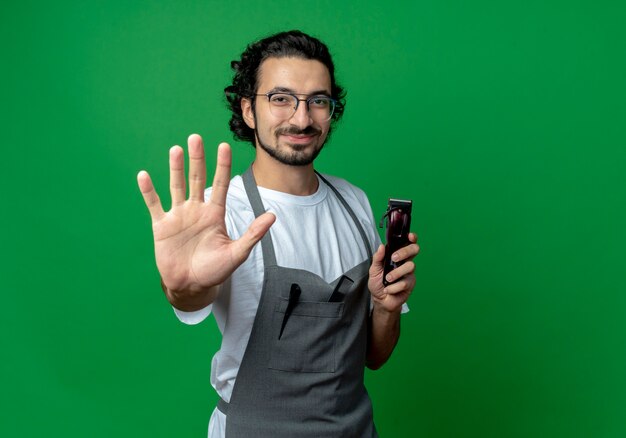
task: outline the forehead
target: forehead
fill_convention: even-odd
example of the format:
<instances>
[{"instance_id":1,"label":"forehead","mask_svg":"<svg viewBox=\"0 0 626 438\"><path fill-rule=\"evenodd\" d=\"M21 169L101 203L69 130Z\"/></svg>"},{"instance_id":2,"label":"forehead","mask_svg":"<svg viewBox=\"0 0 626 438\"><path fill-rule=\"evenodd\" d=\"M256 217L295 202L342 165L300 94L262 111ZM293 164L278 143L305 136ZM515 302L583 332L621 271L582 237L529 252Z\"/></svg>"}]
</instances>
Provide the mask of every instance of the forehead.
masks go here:
<instances>
[{"instance_id":1,"label":"forehead","mask_svg":"<svg viewBox=\"0 0 626 438\"><path fill-rule=\"evenodd\" d=\"M331 83L329 71L325 65L319 61L292 57L273 57L267 59L261 63L259 70L258 81L258 93L265 93L277 88L283 88L288 89L296 93L309 94L313 92L325 91L327 93L331 94Z\"/></svg>"}]
</instances>

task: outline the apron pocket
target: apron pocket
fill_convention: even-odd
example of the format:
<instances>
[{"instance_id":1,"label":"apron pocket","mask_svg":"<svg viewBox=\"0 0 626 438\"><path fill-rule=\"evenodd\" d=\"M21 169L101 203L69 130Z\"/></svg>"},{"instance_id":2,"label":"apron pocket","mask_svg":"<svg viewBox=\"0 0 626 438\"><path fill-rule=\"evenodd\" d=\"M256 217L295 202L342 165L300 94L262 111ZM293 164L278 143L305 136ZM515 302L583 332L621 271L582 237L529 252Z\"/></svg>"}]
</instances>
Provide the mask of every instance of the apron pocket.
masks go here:
<instances>
[{"instance_id":1,"label":"apron pocket","mask_svg":"<svg viewBox=\"0 0 626 438\"><path fill-rule=\"evenodd\" d=\"M272 333L273 341L269 365L270 369L285 371L312 373L330 373L335 372L335 341L340 325L344 307L344 302L316 302L300 301L294 306L285 323L281 335L281 328L289 300L281 297L276 306L273 317Z\"/></svg>"}]
</instances>

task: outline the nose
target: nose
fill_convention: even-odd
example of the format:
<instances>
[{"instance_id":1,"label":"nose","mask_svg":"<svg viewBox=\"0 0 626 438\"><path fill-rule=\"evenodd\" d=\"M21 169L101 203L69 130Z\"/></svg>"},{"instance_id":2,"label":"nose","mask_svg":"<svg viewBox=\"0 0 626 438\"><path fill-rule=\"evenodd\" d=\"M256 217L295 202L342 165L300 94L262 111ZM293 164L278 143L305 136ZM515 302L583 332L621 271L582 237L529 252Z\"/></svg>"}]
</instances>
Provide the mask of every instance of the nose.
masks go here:
<instances>
[{"instance_id":1,"label":"nose","mask_svg":"<svg viewBox=\"0 0 626 438\"><path fill-rule=\"evenodd\" d=\"M306 100L300 100L295 112L290 119L290 123L296 126L301 129L304 129L312 124L312 119L309 112L308 107Z\"/></svg>"}]
</instances>

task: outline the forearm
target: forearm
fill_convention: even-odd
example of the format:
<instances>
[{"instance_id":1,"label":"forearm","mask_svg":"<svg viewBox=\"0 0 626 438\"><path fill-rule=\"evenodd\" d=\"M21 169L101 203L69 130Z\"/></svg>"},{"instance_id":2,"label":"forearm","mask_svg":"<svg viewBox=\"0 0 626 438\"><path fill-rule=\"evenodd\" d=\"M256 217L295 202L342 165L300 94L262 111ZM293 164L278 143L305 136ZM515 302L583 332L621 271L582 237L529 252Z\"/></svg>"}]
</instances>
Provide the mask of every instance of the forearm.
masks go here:
<instances>
[{"instance_id":1,"label":"forearm","mask_svg":"<svg viewBox=\"0 0 626 438\"><path fill-rule=\"evenodd\" d=\"M161 286L170 304L179 310L186 312L196 311L204 308L211 304L217 297L219 290L219 284L206 289L192 290L185 290L175 291L167 288L162 279L161 280Z\"/></svg>"},{"instance_id":2,"label":"forearm","mask_svg":"<svg viewBox=\"0 0 626 438\"><path fill-rule=\"evenodd\" d=\"M400 310L390 312L382 307L375 304L370 317L369 340L366 362L367 367L374 370L380 368L390 357L398 341L400 333Z\"/></svg>"}]
</instances>

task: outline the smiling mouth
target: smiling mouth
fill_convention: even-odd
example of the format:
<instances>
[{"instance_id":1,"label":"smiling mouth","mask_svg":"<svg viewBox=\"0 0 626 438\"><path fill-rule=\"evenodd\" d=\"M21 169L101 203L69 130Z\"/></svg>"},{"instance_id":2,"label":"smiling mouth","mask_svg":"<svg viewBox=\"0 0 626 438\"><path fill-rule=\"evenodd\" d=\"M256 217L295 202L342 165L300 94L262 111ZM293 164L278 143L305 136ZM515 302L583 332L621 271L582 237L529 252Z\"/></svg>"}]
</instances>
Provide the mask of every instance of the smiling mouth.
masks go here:
<instances>
[{"instance_id":1,"label":"smiling mouth","mask_svg":"<svg viewBox=\"0 0 626 438\"><path fill-rule=\"evenodd\" d=\"M316 138L322 134L321 130L313 126L308 126L303 129L299 129L293 126L278 128L275 134L278 137L284 137L285 141L291 144L296 145L306 145L312 142Z\"/></svg>"},{"instance_id":2,"label":"smiling mouth","mask_svg":"<svg viewBox=\"0 0 626 438\"><path fill-rule=\"evenodd\" d=\"M315 137L315 135L289 135L285 134L281 136L286 139L288 143L293 144L307 144L312 142Z\"/></svg>"}]
</instances>

